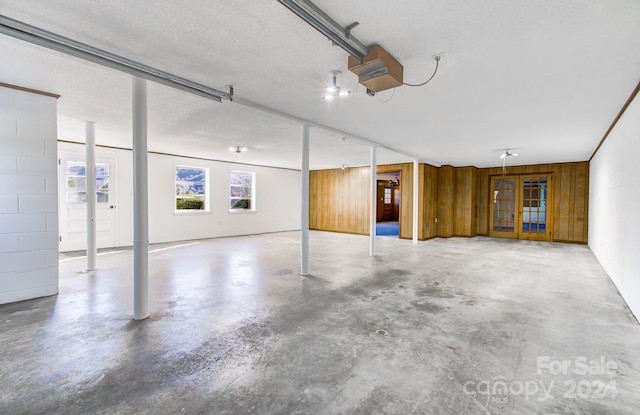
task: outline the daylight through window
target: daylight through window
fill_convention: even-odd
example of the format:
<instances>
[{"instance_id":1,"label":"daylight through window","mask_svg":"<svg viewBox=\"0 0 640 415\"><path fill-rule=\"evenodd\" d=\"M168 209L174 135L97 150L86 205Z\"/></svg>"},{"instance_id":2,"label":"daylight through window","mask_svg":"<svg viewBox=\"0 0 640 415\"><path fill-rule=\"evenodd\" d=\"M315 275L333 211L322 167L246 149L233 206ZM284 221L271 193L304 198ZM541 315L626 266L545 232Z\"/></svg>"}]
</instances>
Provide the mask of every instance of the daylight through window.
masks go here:
<instances>
[{"instance_id":1,"label":"daylight through window","mask_svg":"<svg viewBox=\"0 0 640 415\"><path fill-rule=\"evenodd\" d=\"M86 190L86 163L82 161L68 161L66 168L66 194L67 202L72 203L83 203L87 201ZM110 178L109 165L101 163L96 163L96 181L95 186L97 203L109 203L109 182Z\"/></svg>"},{"instance_id":2,"label":"daylight through window","mask_svg":"<svg viewBox=\"0 0 640 415\"><path fill-rule=\"evenodd\" d=\"M176 211L201 210L207 210L207 179L208 173L207 169L182 166L176 166L175 173L175 192L176 202L175 207Z\"/></svg>"},{"instance_id":3,"label":"daylight through window","mask_svg":"<svg viewBox=\"0 0 640 415\"><path fill-rule=\"evenodd\" d=\"M230 210L246 210L255 211L255 190L254 186L255 178L255 174L251 172L231 171L230 174Z\"/></svg>"}]
</instances>

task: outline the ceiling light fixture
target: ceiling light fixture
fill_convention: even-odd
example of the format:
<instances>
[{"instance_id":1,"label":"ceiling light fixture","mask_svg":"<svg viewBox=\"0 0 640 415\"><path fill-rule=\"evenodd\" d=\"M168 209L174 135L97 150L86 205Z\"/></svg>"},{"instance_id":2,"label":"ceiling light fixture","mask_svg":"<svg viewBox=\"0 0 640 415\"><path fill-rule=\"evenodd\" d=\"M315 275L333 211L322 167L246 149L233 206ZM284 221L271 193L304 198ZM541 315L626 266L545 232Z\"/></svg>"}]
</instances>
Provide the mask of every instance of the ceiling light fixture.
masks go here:
<instances>
[{"instance_id":1,"label":"ceiling light fixture","mask_svg":"<svg viewBox=\"0 0 640 415\"><path fill-rule=\"evenodd\" d=\"M510 153L509 150L505 150L505 152L500 155L500 158L503 159L502 173L503 177L506 173L506 162L507 158L512 157L518 156L518 153Z\"/></svg>"},{"instance_id":2,"label":"ceiling light fixture","mask_svg":"<svg viewBox=\"0 0 640 415\"><path fill-rule=\"evenodd\" d=\"M505 159L509 157L516 156L520 155L517 153L511 153L507 150L505 150L505 152L500 155L501 160L502 159Z\"/></svg>"},{"instance_id":3,"label":"ceiling light fixture","mask_svg":"<svg viewBox=\"0 0 640 415\"><path fill-rule=\"evenodd\" d=\"M350 91L341 89L337 84L337 78L342 72L338 70L334 70L329 72L332 76L332 84L325 88L326 93L323 99L327 100L331 100L337 97L342 97L350 95Z\"/></svg>"},{"instance_id":4,"label":"ceiling light fixture","mask_svg":"<svg viewBox=\"0 0 640 415\"><path fill-rule=\"evenodd\" d=\"M247 147L239 146L230 146L229 149L231 151L239 154L247 150Z\"/></svg>"}]
</instances>

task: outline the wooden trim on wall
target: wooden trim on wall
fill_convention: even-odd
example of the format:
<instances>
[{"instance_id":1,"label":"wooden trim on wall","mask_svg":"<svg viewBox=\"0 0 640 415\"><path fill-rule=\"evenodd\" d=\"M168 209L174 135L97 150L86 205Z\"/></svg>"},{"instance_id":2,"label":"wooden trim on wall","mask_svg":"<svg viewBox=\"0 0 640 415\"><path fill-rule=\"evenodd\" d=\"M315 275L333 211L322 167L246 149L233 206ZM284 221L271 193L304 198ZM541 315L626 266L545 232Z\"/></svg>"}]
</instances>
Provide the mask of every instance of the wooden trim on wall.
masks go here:
<instances>
[{"instance_id":1,"label":"wooden trim on wall","mask_svg":"<svg viewBox=\"0 0 640 415\"><path fill-rule=\"evenodd\" d=\"M587 245L588 241L567 240L555 239L553 239L552 242L557 243L574 244L583 245Z\"/></svg>"},{"instance_id":2,"label":"wooden trim on wall","mask_svg":"<svg viewBox=\"0 0 640 415\"><path fill-rule=\"evenodd\" d=\"M6 83L0 82L0 87L4 87L10 89L18 90L24 92L32 93L34 94L46 96L58 99L60 98L60 95L43 91L28 88Z\"/></svg>"},{"instance_id":3,"label":"wooden trim on wall","mask_svg":"<svg viewBox=\"0 0 640 415\"><path fill-rule=\"evenodd\" d=\"M299 169L295 169L254 164L221 160L201 157L193 156L188 156L170 153L161 152L153 151L148 151L148 154L162 155L178 157L182 158L198 160L215 162L222 163L243 165L247 166L256 167L260 167L284 170L293 171L300 171ZM101 148L113 149L127 151L131 152L132 148L113 146L104 145L100 144L96 144L96 147ZM58 139L57 141L60 143L67 143L72 144L85 145L85 142L79 142L67 140Z\"/></svg>"},{"instance_id":4,"label":"wooden trim on wall","mask_svg":"<svg viewBox=\"0 0 640 415\"><path fill-rule=\"evenodd\" d=\"M590 162L594 157L603 144L606 139L617 123L632 102L640 91L640 82L639 82L617 115L604 135L596 148L589 159Z\"/></svg>"},{"instance_id":5,"label":"wooden trim on wall","mask_svg":"<svg viewBox=\"0 0 640 415\"><path fill-rule=\"evenodd\" d=\"M534 172L527 172L521 173L523 172L509 174L506 176L522 176L541 175L552 175L555 173L552 171L544 171L536 172L538 171ZM503 176L503 174L488 174L489 178L491 179L491 178ZM569 164L567 163L557 163L560 164ZM583 163L585 162L581 162L579 163Z\"/></svg>"},{"instance_id":6,"label":"wooden trim on wall","mask_svg":"<svg viewBox=\"0 0 640 415\"><path fill-rule=\"evenodd\" d=\"M313 230L327 232L337 233L354 235L365 236L369 236L369 234L367 231L366 233L353 231L332 230L330 230L313 227L308 228L311 230Z\"/></svg>"},{"instance_id":7,"label":"wooden trim on wall","mask_svg":"<svg viewBox=\"0 0 640 415\"><path fill-rule=\"evenodd\" d=\"M115 146L111 146L99 144L96 144L96 147L120 150L128 151L132 151L132 148L123 147ZM83 142L78 142L69 140L57 139L58 143L62 143L75 144L84 146L87 144Z\"/></svg>"}]
</instances>

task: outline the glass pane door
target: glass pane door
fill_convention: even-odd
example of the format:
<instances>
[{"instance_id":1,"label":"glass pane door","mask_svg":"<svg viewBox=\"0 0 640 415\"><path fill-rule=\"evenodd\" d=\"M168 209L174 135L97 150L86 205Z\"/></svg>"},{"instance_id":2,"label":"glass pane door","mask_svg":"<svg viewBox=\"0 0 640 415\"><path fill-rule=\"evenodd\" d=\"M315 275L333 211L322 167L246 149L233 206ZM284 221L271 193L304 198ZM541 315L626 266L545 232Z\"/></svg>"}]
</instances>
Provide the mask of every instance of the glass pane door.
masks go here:
<instances>
[{"instance_id":1,"label":"glass pane door","mask_svg":"<svg viewBox=\"0 0 640 415\"><path fill-rule=\"evenodd\" d=\"M549 181L547 176L533 176L529 177L525 176L522 180L521 219L520 228L521 238L528 239L547 239L548 232L547 213L547 202Z\"/></svg>"},{"instance_id":2,"label":"glass pane door","mask_svg":"<svg viewBox=\"0 0 640 415\"><path fill-rule=\"evenodd\" d=\"M491 195L493 199L491 205L491 216L492 220L490 232L492 236L508 237L517 238L517 215L516 211L517 191L517 177L512 177L504 176L502 177L496 177L492 179Z\"/></svg>"},{"instance_id":3,"label":"glass pane door","mask_svg":"<svg viewBox=\"0 0 640 415\"><path fill-rule=\"evenodd\" d=\"M60 152L58 197L59 209L58 223L60 236L59 250L63 252L81 250L86 249L87 233L87 194L91 195L93 186L96 195L96 227L98 248L118 247L117 228L116 194L114 188L116 181L116 159L109 157L97 157L95 173L95 185L86 182L86 165L83 153L71 153Z\"/></svg>"}]
</instances>

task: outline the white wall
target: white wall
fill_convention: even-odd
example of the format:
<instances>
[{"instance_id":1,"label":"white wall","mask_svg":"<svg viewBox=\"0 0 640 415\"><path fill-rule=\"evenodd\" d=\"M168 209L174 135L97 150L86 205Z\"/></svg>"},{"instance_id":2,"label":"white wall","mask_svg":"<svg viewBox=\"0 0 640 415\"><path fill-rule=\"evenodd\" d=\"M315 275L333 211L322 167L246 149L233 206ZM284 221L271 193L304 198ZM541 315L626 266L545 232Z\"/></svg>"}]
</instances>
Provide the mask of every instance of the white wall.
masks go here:
<instances>
[{"instance_id":1,"label":"white wall","mask_svg":"<svg viewBox=\"0 0 640 415\"><path fill-rule=\"evenodd\" d=\"M300 171L217 162L154 154L149 154L150 179L149 184L149 198L150 242L159 242L261 233L300 229L301 175ZM210 213L175 213L175 165L180 165L209 168ZM237 170L255 172L256 212L229 213L229 175L231 170Z\"/></svg>"},{"instance_id":2,"label":"white wall","mask_svg":"<svg viewBox=\"0 0 640 415\"><path fill-rule=\"evenodd\" d=\"M149 157L149 223L151 243L274 232L300 229L301 183L301 175L299 171L189 158L151 153ZM100 147L96 147L96 157L112 157L116 159L115 201L117 212L117 246L132 246L133 213L132 160L132 151ZM209 168L210 211L204 212L175 213L175 169L176 165ZM256 212L229 213L229 174L231 170L249 171L256 173ZM59 143L60 152L71 152L84 155L84 144Z\"/></svg>"},{"instance_id":3,"label":"white wall","mask_svg":"<svg viewBox=\"0 0 640 415\"><path fill-rule=\"evenodd\" d=\"M640 98L636 97L607 138L590 164L589 231L589 246L615 284L636 317L640 318L640 139Z\"/></svg>"},{"instance_id":4,"label":"white wall","mask_svg":"<svg viewBox=\"0 0 640 415\"><path fill-rule=\"evenodd\" d=\"M58 290L58 250L57 155L56 98L7 88L0 86L0 300L0 304L56 294Z\"/></svg>"}]
</instances>

